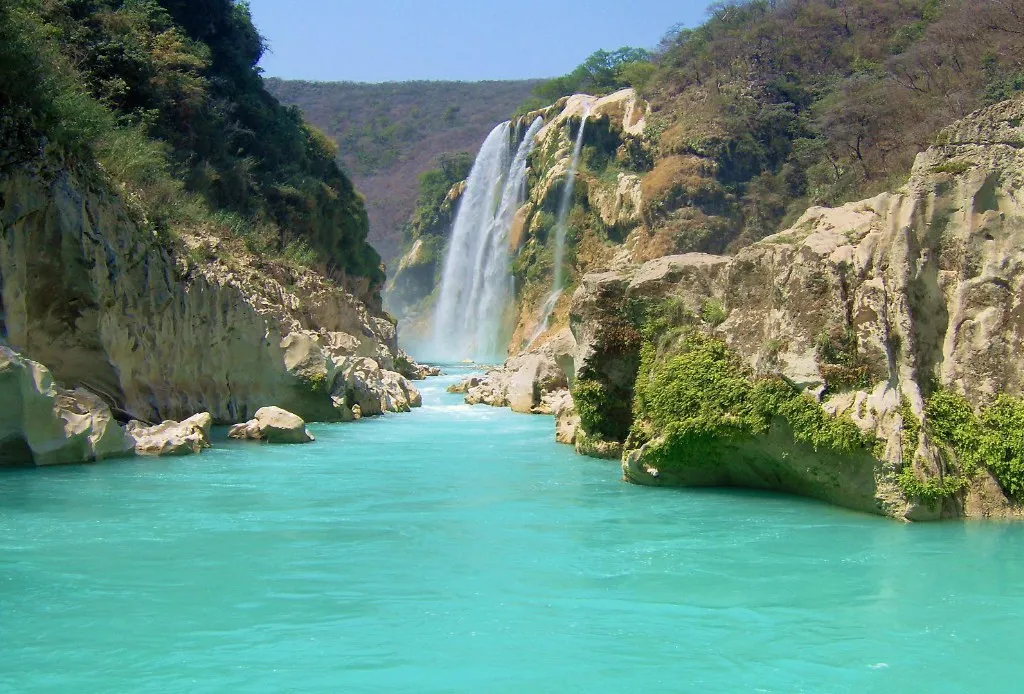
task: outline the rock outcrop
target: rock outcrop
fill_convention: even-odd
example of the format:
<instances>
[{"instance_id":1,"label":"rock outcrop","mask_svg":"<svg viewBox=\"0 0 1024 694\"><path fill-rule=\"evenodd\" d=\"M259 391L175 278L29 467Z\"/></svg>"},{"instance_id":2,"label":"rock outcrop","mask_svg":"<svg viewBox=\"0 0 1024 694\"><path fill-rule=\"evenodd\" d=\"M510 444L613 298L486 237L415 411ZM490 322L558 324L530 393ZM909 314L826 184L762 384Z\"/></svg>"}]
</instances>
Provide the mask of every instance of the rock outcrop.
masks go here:
<instances>
[{"instance_id":1,"label":"rock outcrop","mask_svg":"<svg viewBox=\"0 0 1024 694\"><path fill-rule=\"evenodd\" d=\"M471 376L449 388L449 392L466 394L465 400L467 404L484 404L496 407L510 407L514 412L541 414L555 414L558 409L565 409L565 398L568 392L573 376L572 362L575 350L575 343L567 330L536 349L522 353L507 360L503 366L489 371L483 376Z\"/></svg>"},{"instance_id":2,"label":"rock outcrop","mask_svg":"<svg viewBox=\"0 0 1024 694\"><path fill-rule=\"evenodd\" d=\"M180 422L168 420L154 426L148 426L133 420L126 425L126 433L133 442L135 454L142 456L169 456L197 454L210 446L209 438L212 425L212 418L209 413L201 413Z\"/></svg>"},{"instance_id":3,"label":"rock outcrop","mask_svg":"<svg viewBox=\"0 0 1024 694\"><path fill-rule=\"evenodd\" d=\"M0 332L14 350L47 366L55 380L69 389L84 388L133 418L151 421L175 420L206 410L219 424L244 421L265 404L277 403L310 420L341 421L352 418L350 388L377 404L363 409L363 414L406 409L418 399L414 389L395 370L398 351L395 326L364 279L352 278L341 287L312 271L299 271L254 257L239 244L209 236L181 238L189 253L172 254L167 243L139 229L125 203L91 173L78 173L64 162L52 162L34 169L20 168L0 181Z\"/></svg>"},{"instance_id":4,"label":"rock outcrop","mask_svg":"<svg viewBox=\"0 0 1024 694\"><path fill-rule=\"evenodd\" d=\"M246 440L260 440L275 444L295 444L308 443L316 440L308 430L303 419L294 414L276 406L269 406L260 409L255 414L254 418L244 423L237 424L231 427L228 434L230 438Z\"/></svg>"},{"instance_id":5,"label":"rock outcrop","mask_svg":"<svg viewBox=\"0 0 1024 694\"><path fill-rule=\"evenodd\" d=\"M200 413L180 422L169 420L153 427L132 419L123 429L105 402L99 397L84 389L67 390L57 386L50 372L41 364L25 358L7 347L0 347L0 465L46 465L91 462L108 458L195 454L208 447L212 418L208 413Z\"/></svg>"},{"instance_id":6,"label":"rock outcrop","mask_svg":"<svg viewBox=\"0 0 1024 694\"><path fill-rule=\"evenodd\" d=\"M786 490L862 510L910 519L1020 514L1020 508L987 468L966 474L947 446L940 444L924 412L927 399L940 390L960 394L977 411L1000 394L1024 394L1024 303L1024 126L1024 99L989 108L942 132L938 145L919 155L905 189L834 209L812 208L791 228L748 247L731 257L691 254L661 258L642 265L585 277L572 299L571 326L578 345L576 376L605 416L582 423L579 435L625 444L623 462L626 479L643 484L732 485ZM763 434L711 439L702 466L677 467L663 445L668 434L650 421L633 421L629 410L644 343L649 345L648 367L666 366L691 347L680 346L680 330L693 330L721 341L740 363L747 383L777 377L814 398L834 421L851 422L876 445L869 450L834 452L794 439L793 422L777 415ZM908 494L908 486L937 492L926 499ZM664 323L652 332L650 316L657 315ZM638 313L646 310L647 334Z\"/></svg>"},{"instance_id":7,"label":"rock outcrop","mask_svg":"<svg viewBox=\"0 0 1024 694\"><path fill-rule=\"evenodd\" d=\"M550 293L552 278L549 268L541 273L525 271L529 268L548 266L558 205L573 150L576 129L586 113L585 156L576 176L577 207L585 223L574 224L582 236L578 241L577 263L582 269L608 262L615 253L612 242L618 243L643 224L641 173L648 167L641 150L650 106L632 89L624 89L603 97L578 94L561 99L550 107L527 114L520 120L518 132L522 133L540 115L545 123L536 136L536 145L529 159L528 198L515 214L507 238L517 282L517 303L519 310L509 316L510 354L530 348L531 339L538 330L541 310ZM406 343L428 345L430 334L429 318L457 202L465 189L465 182L459 182L430 214L412 219L415 239L401 260L387 290L387 304L400 318ZM558 302L549 325L551 335L566 327L569 302L568 292Z\"/></svg>"},{"instance_id":8,"label":"rock outcrop","mask_svg":"<svg viewBox=\"0 0 1024 694\"><path fill-rule=\"evenodd\" d=\"M69 390L58 387L48 369L38 363L23 357L7 347L0 345L0 465L36 464L45 465L84 462L132 454L133 446L105 403L95 395L82 389Z\"/></svg>"}]
</instances>

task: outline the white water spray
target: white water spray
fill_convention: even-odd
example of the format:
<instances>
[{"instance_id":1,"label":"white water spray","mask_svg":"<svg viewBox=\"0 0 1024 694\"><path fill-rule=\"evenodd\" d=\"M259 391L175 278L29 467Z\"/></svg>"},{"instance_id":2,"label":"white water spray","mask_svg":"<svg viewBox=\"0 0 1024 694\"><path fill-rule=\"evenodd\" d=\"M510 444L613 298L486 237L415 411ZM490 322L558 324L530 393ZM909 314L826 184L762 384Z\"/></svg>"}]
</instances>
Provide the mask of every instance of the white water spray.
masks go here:
<instances>
[{"instance_id":1,"label":"white water spray","mask_svg":"<svg viewBox=\"0 0 1024 694\"><path fill-rule=\"evenodd\" d=\"M505 309L512 297L512 283L508 234L516 212L524 200L527 158L535 145L535 137L544 122L539 116L530 126L513 157L510 122L498 126L489 134L475 160L456 216L446 257L434 322L434 356L439 359L456 359L471 358L478 361L502 360L504 356L502 326Z\"/></svg>"},{"instance_id":2,"label":"white water spray","mask_svg":"<svg viewBox=\"0 0 1024 694\"><path fill-rule=\"evenodd\" d=\"M554 273L552 289L541 309L541 315L536 328L528 343L530 345L547 329L550 318L556 304L564 289L565 277L564 260L568 213L572 205L575 179L582 148L585 127L590 108L585 107L583 115L574 145L566 180L559 203L555 232Z\"/></svg>"}]
</instances>

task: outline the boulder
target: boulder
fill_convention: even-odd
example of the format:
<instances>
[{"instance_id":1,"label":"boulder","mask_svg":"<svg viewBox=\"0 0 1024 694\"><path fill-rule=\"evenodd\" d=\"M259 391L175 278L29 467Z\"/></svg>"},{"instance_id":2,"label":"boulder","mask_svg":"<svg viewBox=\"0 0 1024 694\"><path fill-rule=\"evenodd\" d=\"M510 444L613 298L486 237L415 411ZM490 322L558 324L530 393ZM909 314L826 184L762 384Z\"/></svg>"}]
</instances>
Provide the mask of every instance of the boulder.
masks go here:
<instances>
[{"instance_id":1,"label":"boulder","mask_svg":"<svg viewBox=\"0 0 1024 694\"><path fill-rule=\"evenodd\" d=\"M126 429L128 438L133 442L135 453L141 456L170 456L198 454L205 448L210 447L209 434L212 418L209 413L200 413L181 422L167 420L153 427L134 420L128 423Z\"/></svg>"},{"instance_id":2,"label":"boulder","mask_svg":"<svg viewBox=\"0 0 1024 694\"><path fill-rule=\"evenodd\" d=\"M213 422L213 418L209 412L203 412L194 415L182 421L180 425L194 427L199 429L208 440L210 438Z\"/></svg>"},{"instance_id":3,"label":"boulder","mask_svg":"<svg viewBox=\"0 0 1024 694\"><path fill-rule=\"evenodd\" d=\"M229 438L240 440L258 440L262 439L258 421L252 418L246 422L235 424L230 427L228 433Z\"/></svg>"},{"instance_id":4,"label":"boulder","mask_svg":"<svg viewBox=\"0 0 1024 694\"><path fill-rule=\"evenodd\" d=\"M304 420L296 415L278 407L272 406L260 408L254 415L260 432L260 438L270 443L306 443L311 442L315 439L306 428Z\"/></svg>"},{"instance_id":5,"label":"boulder","mask_svg":"<svg viewBox=\"0 0 1024 694\"><path fill-rule=\"evenodd\" d=\"M471 376L451 385L446 389L448 393L455 394L466 394L471 389L481 384L483 378L476 376Z\"/></svg>"},{"instance_id":6,"label":"boulder","mask_svg":"<svg viewBox=\"0 0 1024 694\"><path fill-rule=\"evenodd\" d=\"M0 345L0 464L30 464L43 465L85 462L133 454L131 442L126 439L124 431L114 419L109 408L98 396L84 389L66 390L57 386L49 370L41 364L25 358L10 348Z\"/></svg>"},{"instance_id":7,"label":"boulder","mask_svg":"<svg viewBox=\"0 0 1024 694\"><path fill-rule=\"evenodd\" d=\"M422 406L422 396L406 377L394 371L383 369L376 360L368 358L355 358L346 360L339 366L339 374L334 387L335 397L351 411L357 405L362 417L379 415L385 412L408 412L411 408Z\"/></svg>"},{"instance_id":8,"label":"boulder","mask_svg":"<svg viewBox=\"0 0 1024 694\"><path fill-rule=\"evenodd\" d=\"M483 376L471 376L448 388L449 393L466 393L465 403L470 404L485 404L497 407L508 407L518 413L555 414L553 395L566 391L573 380L576 344L570 331L564 330L553 336L541 346L508 359L503 366L489 371Z\"/></svg>"},{"instance_id":9,"label":"boulder","mask_svg":"<svg viewBox=\"0 0 1024 694\"><path fill-rule=\"evenodd\" d=\"M551 407L555 416L556 442L571 445L575 444L577 436L577 431L580 425L580 419L575 409L572 395L566 390L552 396Z\"/></svg>"}]
</instances>

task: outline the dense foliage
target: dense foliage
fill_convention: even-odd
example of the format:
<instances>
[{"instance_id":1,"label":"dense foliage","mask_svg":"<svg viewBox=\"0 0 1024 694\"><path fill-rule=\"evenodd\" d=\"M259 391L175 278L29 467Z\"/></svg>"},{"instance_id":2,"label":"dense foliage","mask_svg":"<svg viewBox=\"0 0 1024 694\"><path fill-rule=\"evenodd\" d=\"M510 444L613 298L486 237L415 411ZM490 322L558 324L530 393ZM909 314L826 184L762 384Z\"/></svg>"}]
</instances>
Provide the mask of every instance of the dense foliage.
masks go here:
<instances>
[{"instance_id":1,"label":"dense foliage","mask_svg":"<svg viewBox=\"0 0 1024 694\"><path fill-rule=\"evenodd\" d=\"M906 494L932 504L965 488L973 476L981 469L987 469L996 479L1007 494L1017 500L1024 500L1024 400L1002 394L977 414L964 397L950 390L939 390L928 399L925 410L926 427L932 438L945 449L951 471L941 478L919 479L914 472L907 457L903 462L908 463L900 477L900 482Z\"/></svg>"},{"instance_id":2,"label":"dense foliage","mask_svg":"<svg viewBox=\"0 0 1024 694\"><path fill-rule=\"evenodd\" d=\"M303 123L299 109L284 107L264 90L257 63L265 47L244 3L220 0L6 0L0 3L0 132L5 166L15 166L39 156L46 142L81 160L98 159L105 170L140 206L139 217L167 236L184 226L216 225L220 230L244 236L251 251L303 260L343 276L365 276L378 285L383 277L376 252L365 242L367 223L363 203L335 162L336 148L325 136Z\"/></svg>"},{"instance_id":3,"label":"dense foliage","mask_svg":"<svg viewBox=\"0 0 1024 694\"><path fill-rule=\"evenodd\" d=\"M635 387L634 427L631 433L632 446L651 441L645 457L656 467L697 465L716 458L707 454L725 444L767 434L773 419L782 417L788 423L795 439L817 450L849 455L871 452L875 440L862 432L850 418L830 416L816 401L778 378L754 379L724 343L692 328L684 330L669 348L660 351L649 341L641 350L641 363Z\"/></svg>"},{"instance_id":4,"label":"dense foliage","mask_svg":"<svg viewBox=\"0 0 1024 694\"><path fill-rule=\"evenodd\" d=\"M628 433L631 420L630 404L628 399L623 397L601 382L595 379L580 379L573 385L572 392L575 407L584 431L588 434L609 441L624 441Z\"/></svg>"},{"instance_id":5,"label":"dense foliage","mask_svg":"<svg viewBox=\"0 0 1024 694\"><path fill-rule=\"evenodd\" d=\"M996 0L980 3L963 0L748 0L714 5L708 21L697 28L675 31L664 39L655 59L657 71L642 90L653 106L649 132L659 163L652 174L661 181L660 189L673 190L678 179L684 189L723 190L714 210L690 199L655 211L649 223L676 230L682 251L687 245L716 250L753 241L775 231L811 204L835 204L860 198L897 184L907 173L916 153L930 144L939 128L983 105L1007 98L1024 86L1024 0ZM700 207L703 216L681 208Z\"/></svg>"},{"instance_id":6,"label":"dense foliage","mask_svg":"<svg viewBox=\"0 0 1024 694\"><path fill-rule=\"evenodd\" d=\"M450 215L443 215L441 209L453 186L468 177L473 161L473 156L466 151L454 154L441 154L438 167L424 172L418 178L418 195L416 206L404 231L406 241L412 241L423 235L447 235L448 230L443 227L443 222L450 222Z\"/></svg>"},{"instance_id":7,"label":"dense foliage","mask_svg":"<svg viewBox=\"0 0 1024 694\"><path fill-rule=\"evenodd\" d=\"M562 97L578 93L602 95L630 86L641 88L655 71L651 53L644 49L626 46L613 51L599 50L593 53L581 64L568 74L543 81L534 87L531 97L518 107L518 114L545 107Z\"/></svg>"}]
</instances>

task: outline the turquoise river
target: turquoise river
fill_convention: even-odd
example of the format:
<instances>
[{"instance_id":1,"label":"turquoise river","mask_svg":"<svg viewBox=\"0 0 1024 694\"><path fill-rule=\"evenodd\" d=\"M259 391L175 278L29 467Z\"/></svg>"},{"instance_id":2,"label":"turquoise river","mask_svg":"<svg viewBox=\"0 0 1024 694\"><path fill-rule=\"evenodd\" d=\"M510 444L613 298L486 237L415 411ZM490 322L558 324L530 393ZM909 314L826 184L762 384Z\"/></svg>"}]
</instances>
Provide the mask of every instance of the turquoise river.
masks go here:
<instances>
[{"instance_id":1,"label":"turquoise river","mask_svg":"<svg viewBox=\"0 0 1024 694\"><path fill-rule=\"evenodd\" d=\"M317 443L296 448L222 442L199 457L4 471L0 476L0 692L219 692L936 692L1013 691L1024 672L1018 638L1024 622L1024 526L990 522L906 525L794 498L726 490L661 490L624 485L617 464L585 459L554 443L552 420L462 404L443 388L455 378L442 376L423 385L426 406L418 411L350 424L314 426Z\"/></svg>"}]
</instances>

